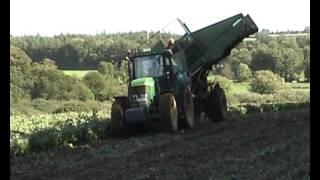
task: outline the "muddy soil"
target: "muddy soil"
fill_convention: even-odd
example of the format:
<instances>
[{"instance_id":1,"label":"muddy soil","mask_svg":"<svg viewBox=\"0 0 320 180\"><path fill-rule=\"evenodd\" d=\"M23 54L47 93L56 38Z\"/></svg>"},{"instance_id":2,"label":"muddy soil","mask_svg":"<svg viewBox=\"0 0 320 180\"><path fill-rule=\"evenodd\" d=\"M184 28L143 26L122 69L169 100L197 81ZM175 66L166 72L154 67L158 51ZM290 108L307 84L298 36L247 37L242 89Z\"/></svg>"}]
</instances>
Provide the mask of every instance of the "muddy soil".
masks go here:
<instances>
[{"instance_id":1,"label":"muddy soil","mask_svg":"<svg viewBox=\"0 0 320 180\"><path fill-rule=\"evenodd\" d=\"M219 123L206 122L203 127L191 130L181 131L175 134L161 133L147 133L124 138L109 138L94 144L85 145L75 148L64 148L42 153L11 159L11 179L137 179L141 180L146 179L223 179L308 179L310 174L310 109L299 110L273 113L253 114L242 116L230 114L227 121Z\"/></svg>"}]
</instances>

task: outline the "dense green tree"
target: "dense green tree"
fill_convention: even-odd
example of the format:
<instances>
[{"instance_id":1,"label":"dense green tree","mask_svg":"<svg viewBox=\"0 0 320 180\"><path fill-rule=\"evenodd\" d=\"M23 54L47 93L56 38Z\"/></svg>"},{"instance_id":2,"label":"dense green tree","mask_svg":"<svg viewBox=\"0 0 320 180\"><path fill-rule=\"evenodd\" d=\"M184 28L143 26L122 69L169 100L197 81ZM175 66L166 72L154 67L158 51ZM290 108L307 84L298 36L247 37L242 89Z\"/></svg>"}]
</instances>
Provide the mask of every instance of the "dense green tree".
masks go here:
<instances>
[{"instance_id":1,"label":"dense green tree","mask_svg":"<svg viewBox=\"0 0 320 180\"><path fill-rule=\"evenodd\" d=\"M310 81L310 59L311 58L307 57L306 62L304 69L304 74L307 81Z\"/></svg>"},{"instance_id":2,"label":"dense green tree","mask_svg":"<svg viewBox=\"0 0 320 180\"><path fill-rule=\"evenodd\" d=\"M237 80L241 82L244 81L248 81L252 76L252 72L248 65L246 64L240 63L239 66L237 74Z\"/></svg>"},{"instance_id":3,"label":"dense green tree","mask_svg":"<svg viewBox=\"0 0 320 180\"><path fill-rule=\"evenodd\" d=\"M303 47L303 53L304 59L305 61L304 62L305 64L310 57L310 45L307 45Z\"/></svg>"},{"instance_id":4,"label":"dense green tree","mask_svg":"<svg viewBox=\"0 0 320 180\"><path fill-rule=\"evenodd\" d=\"M43 65L42 68L53 69L57 69L57 67L54 60L48 59L50 58L46 58L44 59L39 63Z\"/></svg>"},{"instance_id":5,"label":"dense green tree","mask_svg":"<svg viewBox=\"0 0 320 180\"><path fill-rule=\"evenodd\" d=\"M276 72L282 76L287 81L289 81L298 80L299 78L300 73L303 71L303 58L302 54L292 49L283 49L283 54L282 58L279 58L276 64L276 68L275 72Z\"/></svg>"},{"instance_id":6,"label":"dense green tree","mask_svg":"<svg viewBox=\"0 0 320 180\"><path fill-rule=\"evenodd\" d=\"M296 38L296 42L297 42L299 47L301 48L305 48L303 47L310 45L310 36L308 35L304 35L306 36L297 36Z\"/></svg>"},{"instance_id":7,"label":"dense green tree","mask_svg":"<svg viewBox=\"0 0 320 180\"><path fill-rule=\"evenodd\" d=\"M107 86L105 78L99 73L97 72L91 72L87 74L86 74L84 78L83 79L84 83L87 85L94 95L96 100L103 101L103 100L107 100L107 97L105 97L107 92Z\"/></svg>"},{"instance_id":8,"label":"dense green tree","mask_svg":"<svg viewBox=\"0 0 320 180\"><path fill-rule=\"evenodd\" d=\"M278 42L281 48L287 48L296 50L300 47L299 46L297 42L295 37L289 37L281 36L278 38Z\"/></svg>"},{"instance_id":9,"label":"dense green tree","mask_svg":"<svg viewBox=\"0 0 320 180\"><path fill-rule=\"evenodd\" d=\"M250 65L250 68L255 71L262 70L269 70L274 71L276 66L277 60L271 52L270 49L266 48L260 48L262 49L257 49L257 51L252 54L252 61Z\"/></svg>"},{"instance_id":10,"label":"dense green tree","mask_svg":"<svg viewBox=\"0 0 320 180\"><path fill-rule=\"evenodd\" d=\"M28 55L21 49L17 47L11 45L10 48L10 67L13 66L17 66L21 65L30 64L32 61Z\"/></svg>"},{"instance_id":11,"label":"dense green tree","mask_svg":"<svg viewBox=\"0 0 320 180\"><path fill-rule=\"evenodd\" d=\"M274 39L273 39L268 42L268 46L269 48L274 50L279 48L279 46L278 42Z\"/></svg>"},{"instance_id":12,"label":"dense green tree","mask_svg":"<svg viewBox=\"0 0 320 180\"><path fill-rule=\"evenodd\" d=\"M19 99L29 99L30 97L28 91L31 87L32 89L32 83L28 77L30 75L31 67L32 69L31 63L32 61L24 51L19 48L12 46L10 46L10 95L15 101Z\"/></svg>"},{"instance_id":13,"label":"dense green tree","mask_svg":"<svg viewBox=\"0 0 320 180\"><path fill-rule=\"evenodd\" d=\"M233 66L234 70L236 70L236 67L241 63L245 64L250 65L252 60L251 54L248 49L244 48L240 48L242 49L236 49L232 50L230 57L230 61Z\"/></svg>"},{"instance_id":14,"label":"dense green tree","mask_svg":"<svg viewBox=\"0 0 320 180\"><path fill-rule=\"evenodd\" d=\"M11 101L15 102L18 102L18 100L25 99L29 99L31 98L29 94L25 92L22 88L12 83L10 83L10 103Z\"/></svg>"},{"instance_id":15,"label":"dense green tree","mask_svg":"<svg viewBox=\"0 0 320 180\"><path fill-rule=\"evenodd\" d=\"M53 99L59 99L68 100L75 99L84 100L93 99L94 97L91 91L79 80L75 78L64 75L61 71L57 69L54 61L47 58L44 59L38 63L31 60L21 49L11 46L10 53L10 98L15 101L17 101L20 99L34 99L38 98Z\"/></svg>"},{"instance_id":16,"label":"dense green tree","mask_svg":"<svg viewBox=\"0 0 320 180\"><path fill-rule=\"evenodd\" d=\"M281 78L279 75L275 74L271 71L267 70L261 70L256 72L255 71L253 78L250 83L250 89L251 91L263 94L270 94L274 93L282 88L283 84L282 83Z\"/></svg>"},{"instance_id":17,"label":"dense green tree","mask_svg":"<svg viewBox=\"0 0 320 180\"><path fill-rule=\"evenodd\" d=\"M98 66L98 72L102 74L103 75L107 75L113 77L115 76L115 69L114 65L110 62L107 62L101 61Z\"/></svg>"},{"instance_id":18,"label":"dense green tree","mask_svg":"<svg viewBox=\"0 0 320 180\"><path fill-rule=\"evenodd\" d=\"M11 37L11 44L12 44L23 49L34 61L39 62L45 58L49 58L54 60L59 69L96 69L100 61L107 61L119 64L124 57L127 49L139 48L151 46L162 38L169 37L173 37L177 39L178 35L170 34L160 34L156 32L149 32L149 40L148 42L146 30L141 32L136 32L107 34L103 33L92 36L93 35L59 35L52 37L31 36Z\"/></svg>"}]
</instances>

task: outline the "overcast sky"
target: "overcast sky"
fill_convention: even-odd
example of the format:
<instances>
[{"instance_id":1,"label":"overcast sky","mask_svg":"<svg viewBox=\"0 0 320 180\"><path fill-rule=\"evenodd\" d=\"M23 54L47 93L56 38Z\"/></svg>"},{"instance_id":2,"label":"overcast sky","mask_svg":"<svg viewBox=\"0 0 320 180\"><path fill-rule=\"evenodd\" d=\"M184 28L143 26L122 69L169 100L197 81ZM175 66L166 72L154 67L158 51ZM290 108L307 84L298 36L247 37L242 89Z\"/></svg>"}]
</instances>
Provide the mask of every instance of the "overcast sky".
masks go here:
<instances>
[{"instance_id":1,"label":"overcast sky","mask_svg":"<svg viewBox=\"0 0 320 180\"><path fill-rule=\"evenodd\" d=\"M41 35L51 36L55 34L66 33L73 34L77 33L86 34L94 34L104 32L109 33L147 30L148 31L157 31L162 29L175 31L178 25L175 19L179 18L185 22L191 31L194 31L205 26L209 25L239 13L249 14L259 27L259 30L264 29L268 29L272 31L299 30L303 30L306 26L310 26L310 0L201 0L99 0L10 0L10 31L12 35L34 35L38 33Z\"/></svg>"}]
</instances>

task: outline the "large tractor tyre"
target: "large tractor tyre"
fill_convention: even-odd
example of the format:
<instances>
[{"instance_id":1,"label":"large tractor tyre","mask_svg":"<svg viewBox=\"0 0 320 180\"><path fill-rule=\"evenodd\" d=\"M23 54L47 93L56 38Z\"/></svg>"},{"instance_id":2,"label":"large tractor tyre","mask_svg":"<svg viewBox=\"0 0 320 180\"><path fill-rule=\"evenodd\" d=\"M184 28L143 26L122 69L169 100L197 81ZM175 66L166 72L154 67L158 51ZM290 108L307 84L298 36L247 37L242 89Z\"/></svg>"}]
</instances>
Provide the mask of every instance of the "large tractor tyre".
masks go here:
<instances>
[{"instance_id":1,"label":"large tractor tyre","mask_svg":"<svg viewBox=\"0 0 320 180\"><path fill-rule=\"evenodd\" d=\"M214 89L210 91L209 95L207 97L207 101L205 109L206 109L206 115L210 118L212 122L220 122L225 120L227 115L227 103L225 93L223 89L218 85L216 85Z\"/></svg>"},{"instance_id":2,"label":"large tractor tyre","mask_svg":"<svg viewBox=\"0 0 320 180\"><path fill-rule=\"evenodd\" d=\"M160 94L159 103L160 122L160 124L164 131L173 132L179 131L178 130L178 115L176 101L174 96L170 93L166 93L161 95Z\"/></svg>"},{"instance_id":3,"label":"large tractor tyre","mask_svg":"<svg viewBox=\"0 0 320 180\"><path fill-rule=\"evenodd\" d=\"M111 133L116 136L121 135L124 129L123 121L124 115L124 110L121 105L118 101L116 101L112 104L111 113Z\"/></svg>"},{"instance_id":4,"label":"large tractor tyre","mask_svg":"<svg viewBox=\"0 0 320 180\"><path fill-rule=\"evenodd\" d=\"M183 102L182 106L183 110L183 118L181 120L181 126L184 128L193 128L195 125L194 118L195 114L194 110L194 106L191 89L188 85L188 87L186 87L183 96Z\"/></svg>"}]
</instances>

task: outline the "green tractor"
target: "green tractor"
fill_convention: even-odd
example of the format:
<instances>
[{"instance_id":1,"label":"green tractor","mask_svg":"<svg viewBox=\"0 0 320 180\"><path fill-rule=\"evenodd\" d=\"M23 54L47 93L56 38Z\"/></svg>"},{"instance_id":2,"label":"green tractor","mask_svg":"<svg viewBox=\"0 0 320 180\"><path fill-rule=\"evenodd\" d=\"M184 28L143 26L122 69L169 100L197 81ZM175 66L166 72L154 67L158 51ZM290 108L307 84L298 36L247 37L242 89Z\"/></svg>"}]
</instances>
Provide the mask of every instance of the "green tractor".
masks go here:
<instances>
[{"instance_id":1,"label":"green tractor","mask_svg":"<svg viewBox=\"0 0 320 180\"><path fill-rule=\"evenodd\" d=\"M229 55L231 50L246 37L258 31L258 28L249 15L245 16L239 14L194 32L190 32L188 28L182 21L178 20L186 32L183 36L176 41L170 48L154 48L127 54L129 77L128 96L115 97L115 101L112 106L111 117L113 133L119 132L123 129L134 130L140 129L150 122L158 123L164 131L175 132L182 128L192 128L202 123L204 114L214 122L219 122L225 120L227 111L227 105L225 93L218 83L209 84L207 78L209 71L224 58Z\"/></svg>"}]
</instances>

